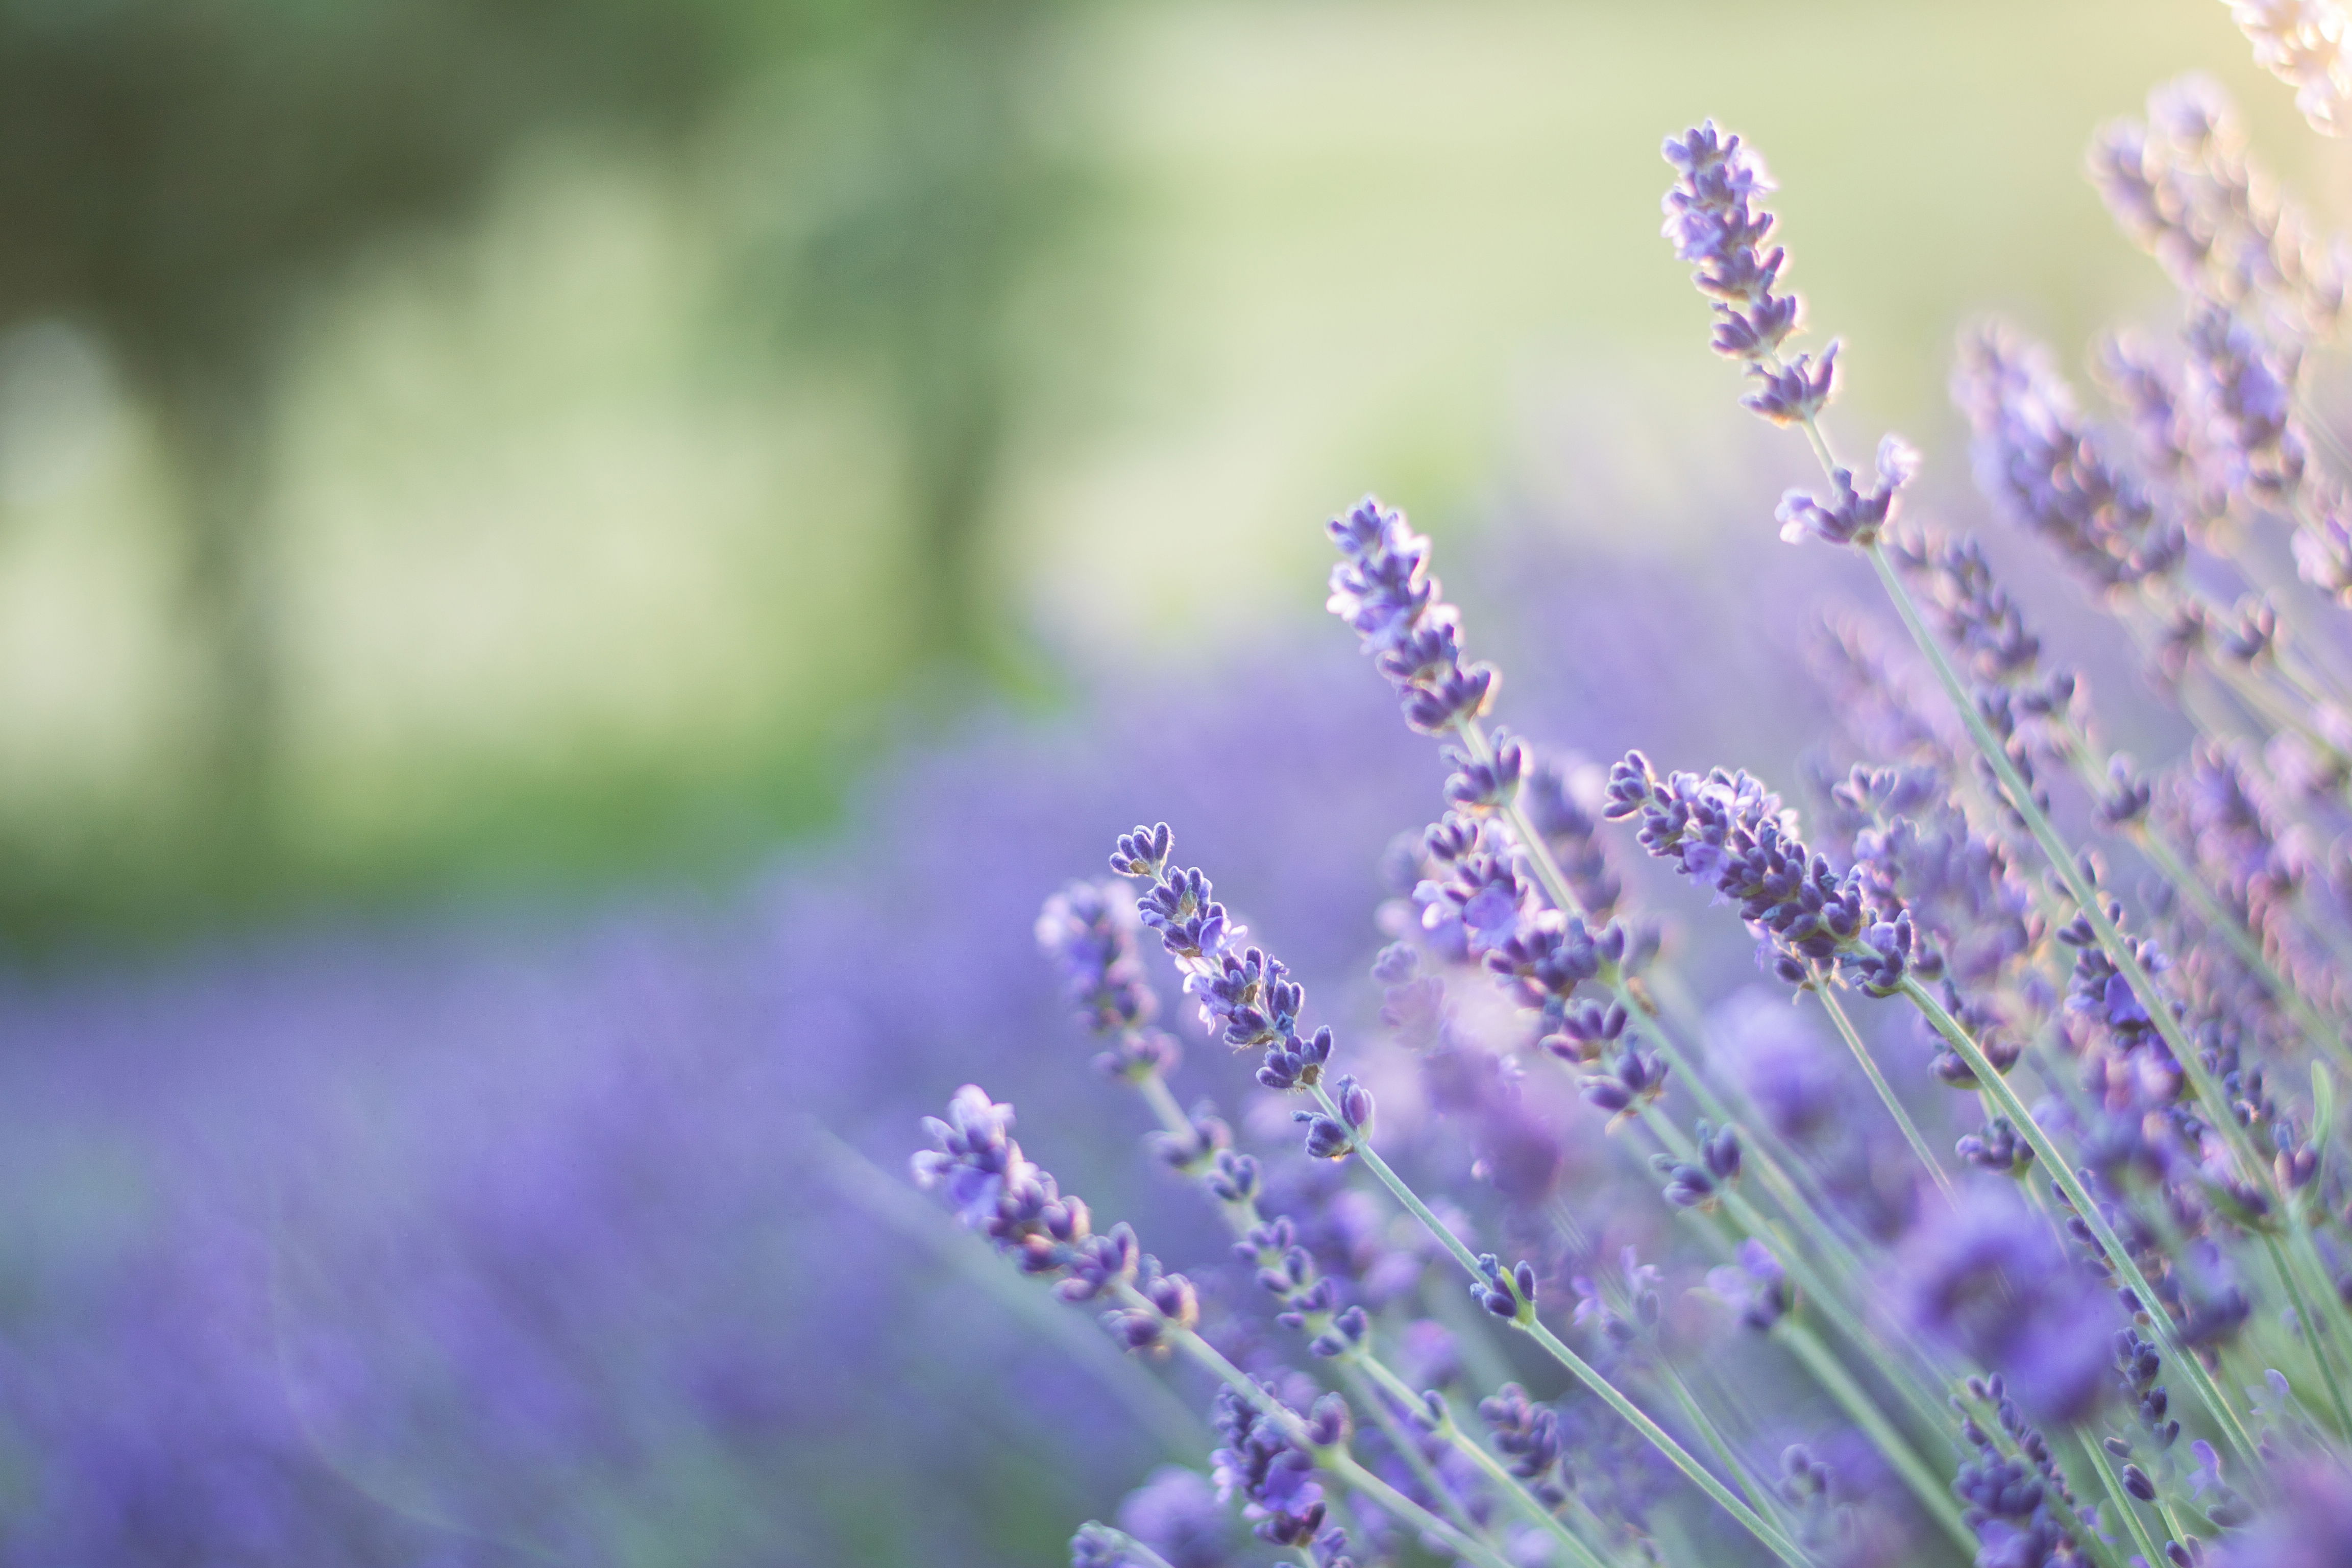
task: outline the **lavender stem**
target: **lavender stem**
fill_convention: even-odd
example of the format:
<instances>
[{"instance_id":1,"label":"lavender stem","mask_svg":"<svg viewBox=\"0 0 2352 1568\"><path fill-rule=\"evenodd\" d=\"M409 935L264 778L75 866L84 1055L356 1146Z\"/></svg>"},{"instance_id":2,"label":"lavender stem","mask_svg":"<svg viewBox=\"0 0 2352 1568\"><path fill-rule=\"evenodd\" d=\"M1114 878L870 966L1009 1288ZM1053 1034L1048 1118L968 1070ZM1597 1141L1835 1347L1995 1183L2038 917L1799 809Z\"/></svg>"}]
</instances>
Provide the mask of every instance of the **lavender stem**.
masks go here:
<instances>
[{"instance_id":1,"label":"lavender stem","mask_svg":"<svg viewBox=\"0 0 2352 1568\"><path fill-rule=\"evenodd\" d=\"M2146 1562L2152 1566L2164 1559L2147 1530L2102 1444L2086 1432L2080 1446L2099 1476L2112 1508L2120 1515Z\"/></svg>"},{"instance_id":2,"label":"lavender stem","mask_svg":"<svg viewBox=\"0 0 2352 1568\"><path fill-rule=\"evenodd\" d=\"M1809 1327L1790 1316L1784 1316L1774 1331L1818 1384L1889 1461L1920 1504L1955 1542L1972 1555L1979 1543L1963 1518L1946 1480L1930 1470L1879 1408Z\"/></svg>"},{"instance_id":3,"label":"lavender stem","mask_svg":"<svg viewBox=\"0 0 2352 1568\"><path fill-rule=\"evenodd\" d=\"M2109 1261L2163 1333L2226 1437L2250 1462L2258 1462L2256 1447L2239 1418L2192 1350L2181 1342L2160 1305L2161 1300L2076 1173L2022 1101L1963 1027L1915 977L1905 976L1901 988L1960 1056L1981 1084L1992 1093L2088 1227Z\"/></svg>"},{"instance_id":4,"label":"lavender stem","mask_svg":"<svg viewBox=\"0 0 2352 1568\"><path fill-rule=\"evenodd\" d=\"M1590 1545L1554 1513L1542 1506L1493 1454L1466 1433L1442 1405L1433 1413L1443 1417L1433 1430L1497 1483L1522 1511L1562 1546L1584 1568L1609 1568ZM1421 1407L1421 1399L1387 1366L1367 1361L1365 1370L1402 1403L1411 1407Z\"/></svg>"},{"instance_id":5,"label":"lavender stem","mask_svg":"<svg viewBox=\"0 0 2352 1568\"><path fill-rule=\"evenodd\" d=\"M1357 1461L1343 1447L1316 1445L1306 1423L1190 1329L1171 1328L1164 1338L1249 1401L1320 1465L1352 1489L1370 1497L1399 1520L1412 1521L1412 1527L1443 1542L1458 1555L1489 1568L1516 1568L1499 1554L1397 1490ZM1129 1286L1121 1285L1115 1298L1130 1308L1150 1310L1150 1301Z\"/></svg>"},{"instance_id":6,"label":"lavender stem","mask_svg":"<svg viewBox=\"0 0 2352 1568\"><path fill-rule=\"evenodd\" d=\"M1811 1560L1787 1537L1747 1505L1607 1379L1540 1322L1531 1303L1522 1300L1511 1321L1641 1434L1664 1457L1791 1568L1808 1568ZM1465 1268L1474 1281L1485 1282L1487 1277L1475 1256L1364 1140L1354 1145L1354 1153ZM1318 1080L1309 1088L1327 1115L1337 1117L1339 1109Z\"/></svg>"},{"instance_id":7,"label":"lavender stem","mask_svg":"<svg viewBox=\"0 0 2352 1568\"><path fill-rule=\"evenodd\" d=\"M1831 983L1826 976L1816 981L1815 994L1885 1108L1895 1120L1916 1158L1935 1182L1948 1202L1955 1201L1957 1192L1916 1125L1883 1075L1843 1005L1828 987Z\"/></svg>"}]
</instances>

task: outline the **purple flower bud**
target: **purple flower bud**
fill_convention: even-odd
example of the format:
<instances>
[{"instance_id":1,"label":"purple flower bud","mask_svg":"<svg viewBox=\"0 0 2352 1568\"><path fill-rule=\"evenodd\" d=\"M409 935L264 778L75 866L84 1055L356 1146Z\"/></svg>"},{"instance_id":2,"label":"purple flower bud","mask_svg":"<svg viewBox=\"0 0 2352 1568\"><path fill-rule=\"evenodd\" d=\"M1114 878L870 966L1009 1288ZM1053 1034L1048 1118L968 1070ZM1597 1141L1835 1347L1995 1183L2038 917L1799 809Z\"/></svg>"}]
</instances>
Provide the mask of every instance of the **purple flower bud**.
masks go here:
<instances>
[{"instance_id":1,"label":"purple flower bud","mask_svg":"<svg viewBox=\"0 0 2352 1568\"><path fill-rule=\"evenodd\" d=\"M1373 1102L1370 1093L1351 1075L1344 1075L1334 1082L1333 1097L1340 1111L1340 1116L1349 1129L1360 1133L1369 1129L1373 1114Z\"/></svg>"},{"instance_id":2,"label":"purple flower bud","mask_svg":"<svg viewBox=\"0 0 2352 1568\"><path fill-rule=\"evenodd\" d=\"M1347 1402L1339 1394L1330 1393L1320 1396L1311 1407L1307 1419L1307 1437L1313 1445L1319 1447L1338 1447L1346 1443L1353 1432L1352 1416Z\"/></svg>"},{"instance_id":3,"label":"purple flower bud","mask_svg":"<svg viewBox=\"0 0 2352 1568\"><path fill-rule=\"evenodd\" d=\"M1841 345L1833 340L1816 361L1810 353L1800 353L1778 369L1752 363L1748 373L1762 384L1741 400L1744 406L1776 424L1786 426L1814 420L1832 396L1835 376L1835 360Z\"/></svg>"},{"instance_id":4,"label":"purple flower bud","mask_svg":"<svg viewBox=\"0 0 2352 1568\"><path fill-rule=\"evenodd\" d=\"M1349 1129L1341 1123L1318 1112L1300 1110L1293 1113L1293 1121L1307 1124L1307 1131L1304 1146L1309 1158L1334 1160L1341 1158L1352 1151L1353 1143Z\"/></svg>"},{"instance_id":5,"label":"purple flower bud","mask_svg":"<svg viewBox=\"0 0 2352 1568\"><path fill-rule=\"evenodd\" d=\"M1129 878L1156 878L1160 876L1172 849L1172 832L1165 822L1150 828L1139 826L1118 839L1109 867L1118 875Z\"/></svg>"},{"instance_id":6,"label":"purple flower bud","mask_svg":"<svg viewBox=\"0 0 2352 1568\"><path fill-rule=\"evenodd\" d=\"M1699 1142L1707 1171L1718 1181L1728 1182L1736 1178L1741 1168L1741 1146L1736 1127L1727 1125L1711 1137L1707 1135L1702 1123Z\"/></svg>"}]
</instances>

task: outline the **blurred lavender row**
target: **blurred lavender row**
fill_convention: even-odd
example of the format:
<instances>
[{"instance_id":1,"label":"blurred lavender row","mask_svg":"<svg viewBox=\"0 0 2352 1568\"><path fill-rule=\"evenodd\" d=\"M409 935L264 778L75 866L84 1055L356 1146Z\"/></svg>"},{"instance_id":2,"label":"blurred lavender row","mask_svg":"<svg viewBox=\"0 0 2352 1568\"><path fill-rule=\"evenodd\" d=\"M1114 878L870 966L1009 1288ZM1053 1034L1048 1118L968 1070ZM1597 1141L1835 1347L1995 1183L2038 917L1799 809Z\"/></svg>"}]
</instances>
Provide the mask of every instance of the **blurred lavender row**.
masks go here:
<instances>
[{"instance_id":1,"label":"blurred lavender row","mask_svg":"<svg viewBox=\"0 0 2352 1568\"><path fill-rule=\"evenodd\" d=\"M1313 981L1364 973L1384 847L1439 774L1347 649L1328 643L1234 659L1172 689L1101 689L1062 722L975 721L873 782L861 819L827 849L787 860L724 908L650 896L565 923L517 916L256 939L163 963L15 980L0 1005L0 1561L29 1563L987 1563L1049 1560L1077 1517L1169 1458L1196 1458L1199 1399L1174 1399L1115 1356L1072 1358L1068 1334L978 1287L986 1250L901 1190L906 1123L974 1077L1018 1098L1066 1169L1174 1250L1211 1250L1209 1215L1132 1158L1138 1113L1094 1074L1029 934L1038 900L1096 854L1140 794L1181 811L1192 846L1234 869L1231 895ZM1486 548L1481 613L1549 706L1529 712L1598 756L1629 741L1804 733L1805 690L1774 676L1809 633L1760 549L1750 573L1568 552L1559 528L1505 506ZM1241 1100L1248 1066L1198 1046L1179 1090Z\"/></svg>"}]
</instances>

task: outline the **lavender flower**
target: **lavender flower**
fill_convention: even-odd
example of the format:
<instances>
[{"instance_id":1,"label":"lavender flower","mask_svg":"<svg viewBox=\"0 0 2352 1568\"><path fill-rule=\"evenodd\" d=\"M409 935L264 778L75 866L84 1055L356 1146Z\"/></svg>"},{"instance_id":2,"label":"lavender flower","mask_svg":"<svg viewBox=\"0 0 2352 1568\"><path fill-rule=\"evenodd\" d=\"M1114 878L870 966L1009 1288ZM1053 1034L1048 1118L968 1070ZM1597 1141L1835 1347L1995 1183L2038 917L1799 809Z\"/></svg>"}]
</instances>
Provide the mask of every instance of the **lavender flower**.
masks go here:
<instances>
[{"instance_id":1,"label":"lavender flower","mask_svg":"<svg viewBox=\"0 0 2352 1568\"><path fill-rule=\"evenodd\" d=\"M1367 497L1353 510L1330 521L1326 530L1342 555L1331 573L1328 608L1359 633L1363 647L1400 694L1410 724L1435 735L1484 713L1492 701L1498 678L1490 665L1463 663L1458 615L1439 598L1440 584L1428 572L1429 541L1411 531L1404 514Z\"/></svg>"},{"instance_id":2,"label":"lavender flower","mask_svg":"<svg viewBox=\"0 0 2352 1568\"><path fill-rule=\"evenodd\" d=\"M2294 358L2272 347L2241 317L2224 307L2207 305L2197 310L2186 330L2192 406L2200 417L2199 438L2216 483L2263 505L2277 506L2297 491L2303 481L2308 459L2293 420L2293 390L2301 370Z\"/></svg>"},{"instance_id":3,"label":"lavender flower","mask_svg":"<svg viewBox=\"0 0 2352 1568\"><path fill-rule=\"evenodd\" d=\"M1133 1145L1048 1040L1056 1007L1018 952L1034 900L1143 781L1173 790L1238 877L1223 890L1181 865L1164 825L1121 837L1108 883L1066 885L1032 928L1106 1071L1141 1090L1163 1121L1150 1146L1242 1221L1188 1274L1166 1269L1022 1152L1010 1106L967 1084L912 1167L965 1224L1139 1352L1178 1348L1221 1369L1217 1486L1271 1544L1323 1567L1406 1553L1413 1531L1484 1568L1535 1556L1549 1519L1629 1562L1727 1558L1712 1513L1650 1532L1668 1478L1716 1481L1612 1386L1549 1403L1508 1379L1459 1296L1426 1297L1432 1242L1348 1178L1374 1174L1470 1268L1474 1302L1587 1375L1535 1310L1539 1289L1661 1388L1688 1352L1664 1279L1694 1278L1771 1350L1716 1358L1734 1414L1684 1409L1785 1504L1748 1528L1787 1561L1892 1552L1847 1435L1804 1426L1839 1401L1932 1514L1943 1460L1920 1447L1953 1358L1974 1363L1957 1490L1983 1565L2105 1562L2123 1518L2074 1495L2064 1421L2118 1461L2121 1498L2202 1514L2221 1560L2321 1543L2333 1495L2291 1468L2340 1436L2347 1188L2315 1029L2288 999L2335 1008L2352 859L2328 764L2336 639L2292 585L2226 604L2202 595L2249 535L2292 512L2300 570L2329 594L2352 584L2352 515L2297 419L2302 360L2341 312L2341 269L2246 160L2225 103L2191 81L2100 144L2109 198L2197 297L2179 350L2117 343L2103 366L2133 433L2111 450L2040 352L1996 331L1967 344L1958 382L1990 489L2131 624L2208 735L2168 763L2159 725L2070 785L2088 700L1972 542L1906 533L1898 517L1918 458L1890 437L1868 478L1837 467L1819 426L1839 356L1786 353L1801 320L1753 151L1707 124L1671 142L1667 224L1763 416L1804 426L1830 477L1780 501L1785 531L1893 555L1922 589L2006 794L1981 822L1956 731L1849 618L1829 655L1856 769L1816 753L1814 830L1748 773L1658 774L1634 752L1608 775L1483 722L1496 692L1403 516L1370 500L1335 521L1331 601L1445 763L1444 817L1387 858L1388 905L1362 919L1378 847L1430 809L1391 745L1309 676L1272 672L1184 721L1141 699L1115 704L1124 762L966 746L873 807L892 827L718 921L630 924L642 963L587 951L521 978L459 965L459 1003L396 977L386 1038L448 1030L443 1092L305 1055L364 1012L341 991L271 1014L234 971L152 1005L0 994L11 1037L79 1041L78 1006L127 1036L192 1011L276 1019L267 1069L183 1068L167 1109L115 1110L115 1089L59 1089L86 1058L54 1046L6 1064L11 1191L48 1195L93 1162L48 1147L50 1120L186 1142L141 1167L119 1254L38 1261L0 1360L0 1415L30 1477L5 1521L11 1561L411 1561L533 1552L596 1564L610 1546L550 1473L592 1476L644 1539L687 1539L649 1504L683 1451L749 1521L726 1555L937 1562L1042 1542L1154 1462L1128 1422L1098 1419L1025 1339L991 1333L957 1249L795 1117L852 1127L979 1076L1106 1161ZM1997 1103L1942 1127L1969 1167L1948 1209L1914 1185L1784 995L1721 1006L1722 944L1697 922L1659 968L1660 928L1622 912L1644 865L1613 866L1596 821L1634 820L1652 860L1736 909L1782 982L1909 995L1977 1044L1938 1051L1937 1074ZM1701 697L1732 679L1683 580L1680 621L1578 597L1577 677L1603 698L1539 714L1591 747L1708 716ZM1290 1151L1249 1152L1281 1120L1178 1108L1179 1052L1136 953L1148 929L1174 958L1202 1023L1271 1089L1312 1091ZM1074 1562L1202 1568L1231 1560L1226 1523L1197 1475L1164 1470L1072 1544ZM2020 868L2033 810L2178 849L2193 876L2145 895L2062 852L2063 896ZM927 1484L975 1415L1041 1461L1034 1499ZM1389 1026L1342 1063L1303 1005L1387 940L1359 1003ZM2283 1363L2253 1398L2205 1391L2226 1350ZM471 1532L381 1517L345 1471ZM1226 900L1299 939L1282 960L1248 942ZM1407 1383L1326 1396L1299 1366L1345 1380L1393 1365ZM1992 1177L2062 1184L2054 1226ZM1998 1076L2031 1053L2047 1100L2027 1105ZM375 1167L379 1121L435 1128ZM1343 1451L1356 1416L1390 1418L1360 1463ZM877 1519L870 1498L921 1492L926 1509ZM1514 582L1549 627L1569 603ZM526 1068L483 1046L551 1041ZM231 1202L254 1190L290 1193L283 1215ZM1710 1120L1665 1114L1669 1081ZM806 1506L768 1504L782 1472Z\"/></svg>"},{"instance_id":4,"label":"lavender flower","mask_svg":"<svg viewBox=\"0 0 2352 1568\"><path fill-rule=\"evenodd\" d=\"M1907 914L1885 922L1872 921L1856 872L1839 877L1795 835L1792 815L1756 780L1744 773L1675 773L1661 781L1641 752L1629 752L1612 770L1607 814L1613 820L1639 817L1638 837L1645 850L1740 907L1741 918L1766 936L1778 974L1792 983L1805 983L1814 963L1834 965L1843 956L1874 992L1892 991L1907 970L1912 939Z\"/></svg>"},{"instance_id":5,"label":"lavender flower","mask_svg":"<svg viewBox=\"0 0 2352 1568\"><path fill-rule=\"evenodd\" d=\"M2057 373L2048 350L1996 323L1962 336L1953 379L1953 397L1975 431L1974 454L1979 485L2018 521L2053 543L2093 586L2101 589L2128 586L2174 571L2186 544L2179 523L2160 517L2137 480L2110 458L2084 422L2072 392Z\"/></svg>"},{"instance_id":6,"label":"lavender flower","mask_svg":"<svg viewBox=\"0 0 2352 1568\"><path fill-rule=\"evenodd\" d=\"M1963 1418L1962 1434L1977 1456L1960 1466L1953 1489L1967 1507L1967 1520L1979 1538L1979 1568L2079 1568L2089 1561L2078 1537L2077 1504L2043 1433L2026 1422L1999 1376L1969 1382L1971 1394L1996 1406L1997 1425L2010 1449L1972 1416Z\"/></svg>"},{"instance_id":7,"label":"lavender flower","mask_svg":"<svg viewBox=\"0 0 2352 1568\"><path fill-rule=\"evenodd\" d=\"M2347 20L2343 8L2332 0L2230 0L2233 18L2252 44L2256 61L2295 89L2295 103L2314 130L2333 136L2344 134L2347 101L2352 101L2352 63L2345 56Z\"/></svg>"},{"instance_id":8,"label":"lavender flower","mask_svg":"<svg viewBox=\"0 0 2352 1568\"><path fill-rule=\"evenodd\" d=\"M1494 1435L1496 1448L1507 1460L1513 1474L1533 1484L1537 1497L1556 1505L1566 1498L1559 1474L1564 1447L1557 1410L1533 1402L1519 1384L1507 1383L1493 1395L1480 1402L1478 1413Z\"/></svg>"},{"instance_id":9,"label":"lavender flower","mask_svg":"<svg viewBox=\"0 0 2352 1568\"><path fill-rule=\"evenodd\" d=\"M1752 1237L1740 1244L1738 1265L1719 1267L1707 1271L1708 1290L1738 1314L1743 1326L1761 1333L1773 1329L1794 1305L1794 1295L1781 1266L1763 1243Z\"/></svg>"},{"instance_id":10,"label":"lavender flower","mask_svg":"<svg viewBox=\"0 0 2352 1568\"><path fill-rule=\"evenodd\" d=\"M2198 73L2158 86L2149 96L2146 123L2121 121L2102 128L2091 145L2090 174L2123 228L2154 254L2183 291L2197 299L2267 314L2299 333L2327 335L2343 310L2345 278L2341 254L2314 242L2310 220L2248 159L2233 108L2217 82Z\"/></svg>"},{"instance_id":11,"label":"lavender flower","mask_svg":"<svg viewBox=\"0 0 2352 1568\"><path fill-rule=\"evenodd\" d=\"M2062 1255L2041 1219L2015 1197L1994 1189L1969 1188L1957 1210L1935 1225L1921 1227L1906 1244L1896 1272L1902 1315L1916 1328L1958 1348L1977 1364L2000 1372L2031 1410L2044 1419L2071 1421L2091 1409L2106 1388L2116 1312L2103 1292Z\"/></svg>"},{"instance_id":12,"label":"lavender flower","mask_svg":"<svg viewBox=\"0 0 2352 1568\"><path fill-rule=\"evenodd\" d=\"M1120 1503L1116 1519L1120 1530L1157 1552L1172 1568L1223 1568L1229 1561L1230 1517L1218 1501L1212 1484L1193 1470L1173 1466L1160 1468Z\"/></svg>"},{"instance_id":13,"label":"lavender flower","mask_svg":"<svg viewBox=\"0 0 2352 1568\"><path fill-rule=\"evenodd\" d=\"M1213 1421L1225 1444L1212 1456L1213 1472L1220 1500L1240 1499L1255 1535L1278 1546L1321 1544L1330 1533L1322 1529L1328 1511L1312 1453L1297 1444L1253 1403L1226 1387L1218 1393ZM1307 1421L1322 1447L1344 1444L1350 1428L1346 1405L1335 1395L1318 1400ZM1331 1544L1344 1551L1344 1535Z\"/></svg>"},{"instance_id":14,"label":"lavender flower","mask_svg":"<svg viewBox=\"0 0 2352 1568\"><path fill-rule=\"evenodd\" d=\"M1181 1061L1181 1048L1165 1032L1149 1027L1159 1010L1158 997L1145 980L1133 939L1139 923L1133 906L1116 887L1076 881L1047 900L1035 926L1038 943L1062 969L1065 994L1087 1026L1114 1043L1095 1060L1098 1068L1114 1077L1165 1076Z\"/></svg>"},{"instance_id":15,"label":"lavender flower","mask_svg":"<svg viewBox=\"0 0 2352 1568\"><path fill-rule=\"evenodd\" d=\"M1317 1084L1333 1045L1328 1026L1302 1037L1296 1027L1305 994L1280 961L1254 946L1236 953L1230 944L1243 931L1232 923L1205 876L1198 868L1178 868L1171 865L1172 835L1165 823L1122 837L1111 863L1115 871L1150 882L1139 906L1141 922L1154 930L1185 974L1184 989L1199 998L1202 1024L1236 1049L1263 1048L1265 1057L1256 1077L1267 1088L1286 1089ZM1328 1158L1346 1153L1349 1130L1326 1117L1303 1114L1310 1128L1308 1145ZM1370 1097L1358 1087L1361 1114L1369 1121Z\"/></svg>"},{"instance_id":16,"label":"lavender flower","mask_svg":"<svg viewBox=\"0 0 2352 1568\"><path fill-rule=\"evenodd\" d=\"M1786 491L1776 513L1783 541L1797 544L1810 535L1830 543L1866 545L1875 540L1895 516L1898 493L1917 476L1919 453L1900 437L1890 434L1881 439L1874 463L1878 484L1867 491L1857 491L1851 470L1840 467L1832 472L1832 493L1825 499L1800 488Z\"/></svg>"},{"instance_id":17,"label":"lavender flower","mask_svg":"<svg viewBox=\"0 0 2352 1568\"><path fill-rule=\"evenodd\" d=\"M1837 345L1832 342L1816 363L1802 353L1785 368L1778 362L1778 349L1798 325L1802 305L1796 295L1773 293L1787 256L1781 247L1761 249L1776 221L1757 201L1775 188L1759 157L1737 136L1722 133L1710 121L1664 143L1664 155L1679 175L1664 199L1664 232L1680 259L1695 263L1694 281L1714 302L1716 351L1744 362L1763 384L1745 400L1751 409L1780 425L1811 419L1828 400L1832 389Z\"/></svg>"}]
</instances>

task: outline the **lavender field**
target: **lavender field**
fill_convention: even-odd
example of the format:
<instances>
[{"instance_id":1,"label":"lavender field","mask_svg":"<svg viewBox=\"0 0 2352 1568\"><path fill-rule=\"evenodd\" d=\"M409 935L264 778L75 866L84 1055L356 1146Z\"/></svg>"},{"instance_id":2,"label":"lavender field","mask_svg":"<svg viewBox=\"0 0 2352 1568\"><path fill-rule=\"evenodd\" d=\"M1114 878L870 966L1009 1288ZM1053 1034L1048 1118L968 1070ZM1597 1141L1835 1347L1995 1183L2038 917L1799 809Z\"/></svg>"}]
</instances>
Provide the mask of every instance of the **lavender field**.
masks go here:
<instances>
[{"instance_id":1,"label":"lavender field","mask_svg":"<svg viewBox=\"0 0 2352 1568\"><path fill-rule=\"evenodd\" d=\"M1622 14L929 5L525 12L451 1L411 14L63 16L0 4L0 179L28 217L1 252L0 570L0 727L20 756L0 831L0 1560L14 1564L891 1564L2336 1568L2352 1555L2352 421L2346 404L2347 17L2332 0L1906 18L1818 6L1661 67L1662 23ZM1800 114L1760 68L1828 39L1834 66ZM1854 134L1916 76L1921 111L1875 142Z\"/></svg>"}]
</instances>

